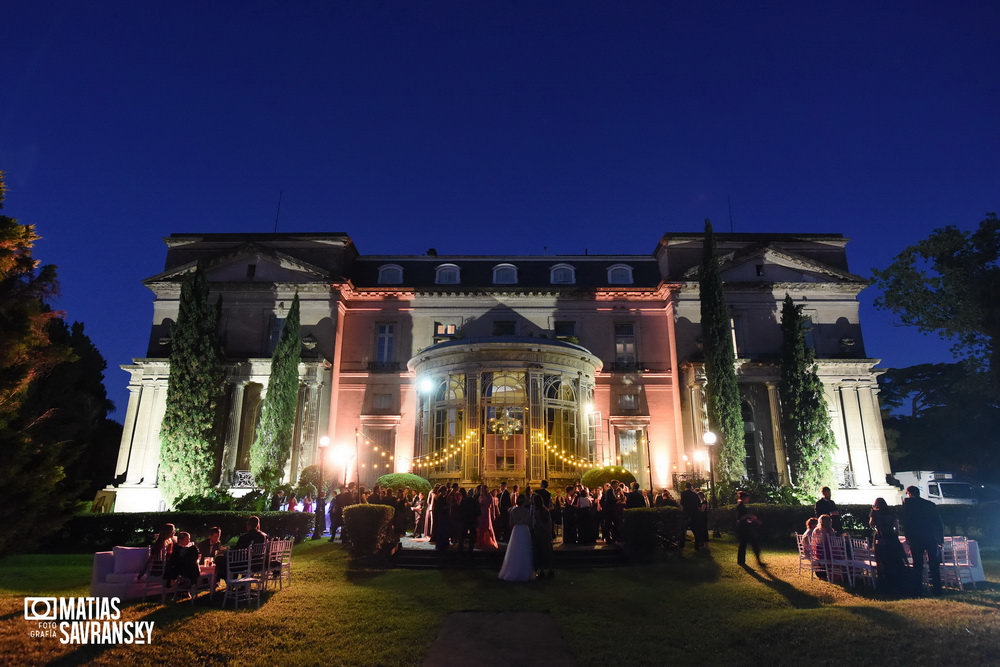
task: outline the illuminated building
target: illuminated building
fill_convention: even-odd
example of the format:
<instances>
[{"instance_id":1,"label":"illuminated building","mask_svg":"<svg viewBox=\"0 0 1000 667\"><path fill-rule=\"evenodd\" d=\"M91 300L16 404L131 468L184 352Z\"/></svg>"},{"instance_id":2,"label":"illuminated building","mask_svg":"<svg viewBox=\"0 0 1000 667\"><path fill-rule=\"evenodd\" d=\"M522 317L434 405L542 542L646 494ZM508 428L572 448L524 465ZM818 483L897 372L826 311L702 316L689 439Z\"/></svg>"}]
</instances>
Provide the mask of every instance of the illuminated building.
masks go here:
<instances>
[{"instance_id":1,"label":"illuminated building","mask_svg":"<svg viewBox=\"0 0 1000 667\"><path fill-rule=\"evenodd\" d=\"M179 234L168 237L165 271L146 280L156 300L147 356L124 368L131 373L130 397L117 472L125 477L118 489L118 510L157 509L162 503L155 484L159 453L158 431L165 405L171 326L176 317L181 279L202 261L214 296L224 296L220 331L229 370L219 437L222 483L236 490L249 488L249 451L270 367L270 354L294 294L300 295L303 340L300 403L286 479L294 483L303 467L318 463L320 437L327 434L342 460L327 463L328 479L370 484L382 473L411 471L436 481L536 483L545 477L556 486L594 465L615 464L628 468L645 487L675 487L681 480L706 476L704 381L701 362L698 287L702 234L666 234L651 254L551 256L361 255L345 233L295 234ZM809 318L808 340L815 350L837 441L838 500L865 502L890 492L884 480L889 468L877 399L876 359L866 358L859 321L857 296L867 282L847 270L844 238L834 234L719 234L717 244L737 352L749 475L787 484L788 472L781 438L777 392L781 301L788 292Z\"/></svg>"}]
</instances>

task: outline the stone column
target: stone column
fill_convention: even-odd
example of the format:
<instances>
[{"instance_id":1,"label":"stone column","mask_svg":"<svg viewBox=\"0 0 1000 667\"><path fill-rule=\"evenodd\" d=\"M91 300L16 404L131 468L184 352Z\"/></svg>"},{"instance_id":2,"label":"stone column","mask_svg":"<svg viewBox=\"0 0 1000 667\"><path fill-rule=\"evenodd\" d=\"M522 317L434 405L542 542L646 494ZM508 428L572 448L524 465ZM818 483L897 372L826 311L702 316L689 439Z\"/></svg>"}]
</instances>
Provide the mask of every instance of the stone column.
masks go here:
<instances>
[{"instance_id":1,"label":"stone column","mask_svg":"<svg viewBox=\"0 0 1000 667\"><path fill-rule=\"evenodd\" d=\"M768 396L770 421L775 460L780 485L791 485L791 477L787 461L787 457L784 444L781 425L780 402L776 383L769 380L766 384Z\"/></svg>"},{"instance_id":2,"label":"stone column","mask_svg":"<svg viewBox=\"0 0 1000 667\"><path fill-rule=\"evenodd\" d=\"M225 486L232 486L236 459L238 451L241 429L244 398L247 380L240 380L231 384L232 399L230 403L230 412L228 422L228 431L223 450L220 479L220 485Z\"/></svg>"}]
</instances>

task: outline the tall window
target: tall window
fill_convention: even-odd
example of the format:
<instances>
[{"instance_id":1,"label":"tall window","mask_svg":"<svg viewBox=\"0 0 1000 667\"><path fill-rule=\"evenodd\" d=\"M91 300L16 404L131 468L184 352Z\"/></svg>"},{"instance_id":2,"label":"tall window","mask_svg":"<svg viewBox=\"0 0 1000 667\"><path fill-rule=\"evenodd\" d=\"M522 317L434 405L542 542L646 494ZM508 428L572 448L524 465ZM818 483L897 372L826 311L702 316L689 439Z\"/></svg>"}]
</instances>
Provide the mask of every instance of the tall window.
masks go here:
<instances>
[{"instance_id":1,"label":"tall window","mask_svg":"<svg viewBox=\"0 0 1000 667\"><path fill-rule=\"evenodd\" d=\"M517 284L518 280L517 269L513 264L501 264L493 267L493 284Z\"/></svg>"},{"instance_id":2,"label":"tall window","mask_svg":"<svg viewBox=\"0 0 1000 667\"><path fill-rule=\"evenodd\" d=\"M555 285L564 284L575 284L575 269L571 265L565 264L558 264L551 267L550 272L550 282Z\"/></svg>"},{"instance_id":3,"label":"tall window","mask_svg":"<svg viewBox=\"0 0 1000 667\"><path fill-rule=\"evenodd\" d=\"M633 271L631 266L624 264L616 264L609 267L607 271L608 275L608 283L613 285L620 284L633 284Z\"/></svg>"},{"instance_id":4,"label":"tall window","mask_svg":"<svg viewBox=\"0 0 1000 667\"><path fill-rule=\"evenodd\" d=\"M375 336L375 342L376 346L375 355L375 362L384 363L395 361L394 356L394 333L395 325L392 323L382 323L376 325Z\"/></svg>"},{"instance_id":5,"label":"tall window","mask_svg":"<svg viewBox=\"0 0 1000 667\"><path fill-rule=\"evenodd\" d=\"M554 334L557 339L561 339L570 338L575 336L575 321L554 321Z\"/></svg>"},{"instance_id":6,"label":"tall window","mask_svg":"<svg viewBox=\"0 0 1000 667\"><path fill-rule=\"evenodd\" d=\"M805 315L802 321L802 325L804 337L804 340L806 347L814 351L816 350L815 339L815 327L813 317L810 315Z\"/></svg>"},{"instance_id":7,"label":"tall window","mask_svg":"<svg viewBox=\"0 0 1000 667\"><path fill-rule=\"evenodd\" d=\"M645 445L645 429L622 428L617 430L618 438L620 465L630 471L638 479L643 479L642 463Z\"/></svg>"},{"instance_id":8,"label":"tall window","mask_svg":"<svg viewBox=\"0 0 1000 667\"><path fill-rule=\"evenodd\" d=\"M401 284L403 280L403 271L400 266L393 264L380 266L378 270L378 284L383 285L394 285Z\"/></svg>"},{"instance_id":9,"label":"tall window","mask_svg":"<svg viewBox=\"0 0 1000 667\"><path fill-rule=\"evenodd\" d=\"M433 337L434 343L437 343L453 339L457 336L457 325L453 323L434 322L434 333Z\"/></svg>"},{"instance_id":10,"label":"tall window","mask_svg":"<svg viewBox=\"0 0 1000 667\"><path fill-rule=\"evenodd\" d=\"M436 284L460 284L460 271L459 267L453 264L442 264L436 268L435 279Z\"/></svg>"},{"instance_id":11,"label":"tall window","mask_svg":"<svg viewBox=\"0 0 1000 667\"><path fill-rule=\"evenodd\" d=\"M627 365L633 365L637 362L636 355L636 349L635 328L633 323L617 323L614 325L615 345L615 360L616 364Z\"/></svg>"}]
</instances>

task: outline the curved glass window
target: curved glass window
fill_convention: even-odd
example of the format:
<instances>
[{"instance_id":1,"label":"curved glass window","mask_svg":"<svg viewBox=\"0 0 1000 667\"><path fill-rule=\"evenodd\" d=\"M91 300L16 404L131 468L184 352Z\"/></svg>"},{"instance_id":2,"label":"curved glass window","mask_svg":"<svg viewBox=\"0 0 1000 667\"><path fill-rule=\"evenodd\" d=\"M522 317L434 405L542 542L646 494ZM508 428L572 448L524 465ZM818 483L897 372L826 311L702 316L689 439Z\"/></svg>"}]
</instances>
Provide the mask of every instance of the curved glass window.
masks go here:
<instances>
[{"instance_id":1,"label":"curved glass window","mask_svg":"<svg viewBox=\"0 0 1000 667\"><path fill-rule=\"evenodd\" d=\"M436 267L435 278L436 284L460 284L460 271L459 267L453 264L443 264Z\"/></svg>"},{"instance_id":2,"label":"curved glass window","mask_svg":"<svg viewBox=\"0 0 1000 667\"><path fill-rule=\"evenodd\" d=\"M378 273L378 284L383 285L397 285L403 283L403 269L399 265L391 264L379 266Z\"/></svg>"},{"instance_id":3,"label":"curved glass window","mask_svg":"<svg viewBox=\"0 0 1000 667\"><path fill-rule=\"evenodd\" d=\"M607 273L609 284L633 284L633 271L631 266L624 264L615 264L608 268Z\"/></svg>"},{"instance_id":4,"label":"curved glass window","mask_svg":"<svg viewBox=\"0 0 1000 667\"><path fill-rule=\"evenodd\" d=\"M550 268L550 282L555 285L562 284L575 284L575 269L571 265L565 264L558 264Z\"/></svg>"},{"instance_id":5,"label":"curved glass window","mask_svg":"<svg viewBox=\"0 0 1000 667\"><path fill-rule=\"evenodd\" d=\"M493 284L517 284L518 280L517 267L511 264L501 264L493 267Z\"/></svg>"}]
</instances>

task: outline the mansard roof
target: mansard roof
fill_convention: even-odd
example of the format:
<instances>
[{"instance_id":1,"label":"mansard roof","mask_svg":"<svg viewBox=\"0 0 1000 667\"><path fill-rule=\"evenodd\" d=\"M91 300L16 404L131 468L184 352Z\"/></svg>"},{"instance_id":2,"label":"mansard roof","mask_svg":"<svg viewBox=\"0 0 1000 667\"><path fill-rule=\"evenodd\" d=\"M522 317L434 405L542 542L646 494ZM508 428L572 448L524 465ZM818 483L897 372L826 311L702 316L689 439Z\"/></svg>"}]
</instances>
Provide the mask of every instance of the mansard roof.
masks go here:
<instances>
[{"instance_id":1,"label":"mansard roof","mask_svg":"<svg viewBox=\"0 0 1000 667\"><path fill-rule=\"evenodd\" d=\"M291 273L316 280L330 281L330 271L278 250L253 242L246 242L226 250L216 249L215 254L200 253L201 256L180 264L174 264L168 260L169 269L144 280L145 284L174 281L194 271L200 260L204 269L209 275L214 271L233 264L246 264L248 259L256 262L263 259Z\"/></svg>"},{"instance_id":2,"label":"mansard roof","mask_svg":"<svg viewBox=\"0 0 1000 667\"><path fill-rule=\"evenodd\" d=\"M727 253L718 253L719 267L724 279L727 279L726 273L748 264L776 264L826 281L865 284L869 283L863 277L798 254L771 247L770 243L758 243L747 247L737 249ZM689 268L684 274L684 279L695 280L701 275L701 265Z\"/></svg>"},{"instance_id":3,"label":"mansard roof","mask_svg":"<svg viewBox=\"0 0 1000 667\"><path fill-rule=\"evenodd\" d=\"M648 255L588 255L528 256L436 255L424 256L373 255L359 257L354 263L351 278L355 286L366 287L378 285L378 268L389 263L403 268L403 282L397 286L410 287L435 287L435 269L442 264L455 265L461 270L460 288L494 288L541 287L563 289L609 287L607 270L614 265L627 265L633 268L633 282L629 285L611 285L618 287L640 287L655 288L661 283L656 259ZM502 263L516 266L518 273L517 283L512 285L493 285L493 268ZM575 282L571 284L552 284L550 270L555 265L569 265L575 269ZM441 285L454 289L457 285Z\"/></svg>"}]
</instances>

